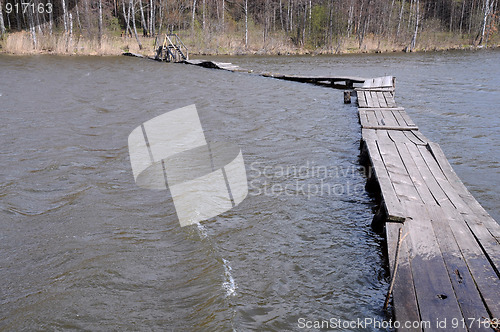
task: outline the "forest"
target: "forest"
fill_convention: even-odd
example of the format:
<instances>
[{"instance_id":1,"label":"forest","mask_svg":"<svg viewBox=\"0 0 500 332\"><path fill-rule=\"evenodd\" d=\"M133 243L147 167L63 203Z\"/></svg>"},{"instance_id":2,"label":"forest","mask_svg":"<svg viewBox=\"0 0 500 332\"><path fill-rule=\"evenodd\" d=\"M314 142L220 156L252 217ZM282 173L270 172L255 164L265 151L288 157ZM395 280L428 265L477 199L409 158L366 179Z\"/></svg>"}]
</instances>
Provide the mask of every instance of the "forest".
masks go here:
<instances>
[{"instance_id":1,"label":"forest","mask_svg":"<svg viewBox=\"0 0 500 332\"><path fill-rule=\"evenodd\" d=\"M193 53L216 54L240 54L335 53L377 51L411 51L453 48L498 46L498 29L500 24L498 0L254 0L4 0L0 0L0 32L3 51L18 53L41 51L60 53L93 53L110 54L132 50L147 53L152 53L155 37L167 33L177 33L185 42Z\"/></svg>"}]
</instances>

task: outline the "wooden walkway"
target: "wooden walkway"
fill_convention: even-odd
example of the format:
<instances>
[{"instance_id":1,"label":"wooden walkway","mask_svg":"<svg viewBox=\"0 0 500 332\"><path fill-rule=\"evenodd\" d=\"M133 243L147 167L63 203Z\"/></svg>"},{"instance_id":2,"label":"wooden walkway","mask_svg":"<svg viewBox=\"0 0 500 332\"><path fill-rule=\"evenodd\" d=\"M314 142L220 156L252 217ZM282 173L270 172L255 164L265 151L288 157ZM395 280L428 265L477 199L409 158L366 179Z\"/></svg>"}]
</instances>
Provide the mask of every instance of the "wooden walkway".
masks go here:
<instances>
[{"instance_id":1,"label":"wooden walkway","mask_svg":"<svg viewBox=\"0 0 500 332\"><path fill-rule=\"evenodd\" d=\"M393 304L396 321L430 322L432 326L425 328L400 328L401 331L494 331L481 322L500 317L500 226L477 202L454 172L439 145L428 140L418 129L403 108L397 107L394 98L394 86L388 84L393 78L367 81L362 88L357 89L359 119L362 127L362 154L372 167L370 182L378 184L382 200L379 215L373 220L386 220L385 227L391 271L394 271L396 253L400 229L405 237L399 249L398 267L393 292ZM439 328L438 323L446 319L446 329Z\"/></svg>"},{"instance_id":2,"label":"wooden walkway","mask_svg":"<svg viewBox=\"0 0 500 332\"><path fill-rule=\"evenodd\" d=\"M384 77L369 79L354 77L323 77L288 75L264 72L256 75L292 81L308 83L344 89L356 88L359 118L362 129L361 157L371 166L367 185L381 194L380 209L374 219L374 226L385 229L390 269L392 274L396 270L392 295L395 319L402 324L398 331L495 331L486 322L500 320L500 226L475 199L454 172L439 145L428 140L421 132L402 107L398 107L395 101L394 77ZM187 60L183 63L235 72L253 72L229 63L199 60ZM423 323L419 326L405 327L406 323Z\"/></svg>"}]
</instances>

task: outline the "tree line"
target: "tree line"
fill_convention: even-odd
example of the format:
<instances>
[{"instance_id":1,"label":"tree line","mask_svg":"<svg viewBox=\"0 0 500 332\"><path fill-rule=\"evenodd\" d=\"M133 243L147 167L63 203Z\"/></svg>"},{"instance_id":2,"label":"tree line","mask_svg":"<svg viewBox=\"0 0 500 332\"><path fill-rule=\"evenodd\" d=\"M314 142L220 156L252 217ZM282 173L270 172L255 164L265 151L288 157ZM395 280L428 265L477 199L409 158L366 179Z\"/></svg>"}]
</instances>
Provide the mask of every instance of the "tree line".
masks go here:
<instances>
[{"instance_id":1,"label":"tree line","mask_svg":"<svg viewBox=\"0 0 500 332\"><path fill-rule=\"evenodd\" d=\"M253 0L42 0L0 0L0 34L24 30L30 31L35 48L38 36L57 33L69 36L75 35L100 40L104 34L119 34L135 38L141 47L141 35L151 37L167 32L181 32L187 34L201 34L204 39L216 35L241 35L244 45L248 47L250 31L259 31L250 38L260 38L264 45L268 36L278 34L296 46L313 48L322 47L334 48L343 40L353 38L362 46L366 36L373 35L404 43L410 51L415 48L421 31L430 31L463 36L476 45L487 45L489 39L497 32L500 21L498 0Z\"/></svg>"}]
</instances>

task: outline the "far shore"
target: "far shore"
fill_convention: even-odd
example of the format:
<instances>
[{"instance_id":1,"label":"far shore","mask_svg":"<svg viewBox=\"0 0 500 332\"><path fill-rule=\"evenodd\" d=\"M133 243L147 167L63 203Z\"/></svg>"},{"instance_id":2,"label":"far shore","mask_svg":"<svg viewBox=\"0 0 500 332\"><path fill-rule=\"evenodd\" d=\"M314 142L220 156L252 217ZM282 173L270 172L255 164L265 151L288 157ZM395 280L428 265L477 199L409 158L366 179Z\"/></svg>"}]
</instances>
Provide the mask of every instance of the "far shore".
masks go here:
<instances>
[{"instance_id":1,"label":"far shore","mask_svg":"<svg viewBox=\"0 0 500 332\"><path fill-rule=\"evenodd\" d=\"M340 41L335 49L329 48L318 48L298 47L285 43L279 38L269 38L265 45L256 42L246 46L239 38L228 39L227 36L213 39L209 42L188 36L183 39L188 46L190 56L236 56L257 55L268 56L291 55L332 55L355 54L394 53L403 53L407 52L404 45L370 36L363 43L360 48L358 41L354 39ZM104 36L100 45L96 39L89 40L82 37L74 36L68 37L61 34L55 34L51 36L38 37L36 49L30 35L26 32L16 32L7 35L0 39L0 54L21 55L32 55L43 54L67 56L116 56L128 52L149 56L154 56L154 38L144 37L139 38L143 49L139 49L136 38L115 36L114 37ZM495 49L500 47L500 43L491 43L487 46L478 46L467 44L465 39L452 38L443 40L435 40L428 38L422 40L412 52L434 52L439 51L462 50Z\"/></svg>"}]
</instances>

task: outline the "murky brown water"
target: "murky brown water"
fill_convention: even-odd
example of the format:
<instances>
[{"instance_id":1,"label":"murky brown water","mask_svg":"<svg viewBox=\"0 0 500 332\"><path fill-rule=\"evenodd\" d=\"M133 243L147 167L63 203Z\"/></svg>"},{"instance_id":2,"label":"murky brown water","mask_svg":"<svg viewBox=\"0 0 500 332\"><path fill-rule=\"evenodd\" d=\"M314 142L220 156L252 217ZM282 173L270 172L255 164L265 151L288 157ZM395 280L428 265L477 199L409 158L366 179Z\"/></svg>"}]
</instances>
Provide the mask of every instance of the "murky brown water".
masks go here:
<instances>
[{"instance_id":1,"label":"murky brown water","mask_svg":"<svg viewBox=\"0 0 500 332\"><path fill-rule=\"evenodd\" d=\"M297 330L299 317L314 320L336 318L346 320L369 317L385 319L382 306L387 284L383 253L383 239L369 229L374 203L363 189L365 179L358 165L360 131L355 107L343 105L341 91L249 75L122 57L101 58L36 56L32 57L0 56L0 281L0 330L151 330L198 331ZM500 220L500 147L498 107L500 100L500 51L397 55L363 55L336 57L266 57L218 58L248 68L286 73L372 76L397 75L397 99L428 137L440 144L463 181L494 218ZM139 188L134 184L128 156L127 137L136 126L158 115L195 102L208 140L237 142L244 154L251 194L234 209L199 226L179 227L172 202L162 193Z\"/></svg>"}]
</instances>

